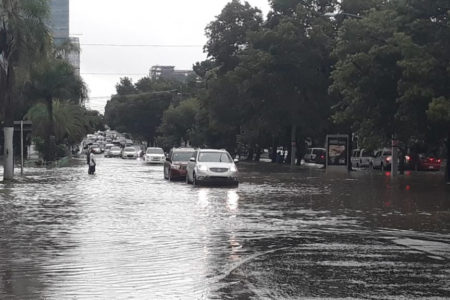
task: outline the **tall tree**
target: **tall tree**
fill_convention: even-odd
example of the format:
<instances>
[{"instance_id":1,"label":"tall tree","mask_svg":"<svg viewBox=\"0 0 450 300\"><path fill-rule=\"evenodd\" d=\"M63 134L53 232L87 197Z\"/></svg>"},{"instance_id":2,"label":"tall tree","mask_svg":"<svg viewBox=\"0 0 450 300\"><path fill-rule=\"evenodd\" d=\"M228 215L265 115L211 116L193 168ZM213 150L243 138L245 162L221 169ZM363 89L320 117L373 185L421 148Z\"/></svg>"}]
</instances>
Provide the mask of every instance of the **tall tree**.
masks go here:
<instances>
[{"instance_id":1,"label":"tall tree","mask_svg":"<svg viewBox=\"0 0 450 300\"><path fill-rule=\"evenodd\" d=\"M75 72L73 66L66 61L61 59L49 57L48 59L42 61L40 65L32 71L32 80L30 84L30 90L31 96L36 100L40 100L45 102L48 111L47 115L49 119L47 131L47 151L45 154L45 160L52 161L55 159L55 121L53 111L53 105L55 100L66 101L78 105L82 104L87 96L87 90L83 81Z\"/></svg>"},{"instance_id":2,"label":"tall tree","mask_svg":"<svg viewBox=\"0 0 450 300\"><path fill-rule=\"evenodd\" d=\"M174 94L170 92L152 92L150 93L143 93L128 95L115 95L107 103L105 109L105 119L107 123L112 129L133 134L134 136L146 139L149 145L154 144L157 133L157 129L161 123L161 119L164 111L168 108L174 98Z\"/></svg>"},{"instance_id":3,"label":"tall tree","mask_svg":"<svg viewBox=\"0 0 450 300\"><path fill-rule=\"evenodd\" d=\"M50 36L45 21L48 15L48 1L44 0L0 0L0 102L3 108L4 134L5 139L4 152L4 180L8 180L13 179L13 153L12 146L13 126L15 106L18 98L18 86L20 86L20 80L25 79L30 66L44 56L50 46Z\"/></svg>"},{"instance_id":4,"label":"tall tree","mask_svg":"<svg viewBox=\"0 0 450 300\"><path fill-rule=\"evenodd\" d=\"M220 68L223 73L232 69L237 65L239 61L237 56L241 50L245 49L248 45L247 32L258 30L262 23L262 17L260 9L251 7L246 1L243 5L239 0L233 0L226 5L218 17L206 27L206 35L208 39L205 49L209 57L213 58L215 62Z\"/></svg>"}]
</instances>

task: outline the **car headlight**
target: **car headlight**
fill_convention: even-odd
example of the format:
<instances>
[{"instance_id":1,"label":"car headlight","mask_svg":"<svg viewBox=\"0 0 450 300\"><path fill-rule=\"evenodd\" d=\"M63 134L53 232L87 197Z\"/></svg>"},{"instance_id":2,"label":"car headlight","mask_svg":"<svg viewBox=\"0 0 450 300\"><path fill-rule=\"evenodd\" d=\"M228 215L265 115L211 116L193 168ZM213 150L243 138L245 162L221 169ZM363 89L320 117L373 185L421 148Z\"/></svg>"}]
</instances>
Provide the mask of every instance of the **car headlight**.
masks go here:
<instances>
[{"instance_id":1,"label":"car headlight","mask_svg":"<svg viewBox=\"0 0 450 300\"><path fill-rule=\"evenodd\" d=\"M171 165L172 169L180 169L180 165L172 165L172 167Z\"/></svg>"},{"instance_id":2,"label":"car headlight","mask_svg":"<svg viewBox=\"0 0 450 300\"><path fill-rule=\"evenodd\" d=\"M237 171L237 167L235 165L231 165L230 170L232 172L236 172Z\"/></svg>"},{"instance_id":3,"label":"car headlight","mask_svg":"<svg viewBox=\"0 0 450 300\"><path fill-rule=\"evenodd\" d=\"M203 171L207 171L208 169L206 165L199 165L197 166L198 170Z\"/></svg>"}]
</instances>

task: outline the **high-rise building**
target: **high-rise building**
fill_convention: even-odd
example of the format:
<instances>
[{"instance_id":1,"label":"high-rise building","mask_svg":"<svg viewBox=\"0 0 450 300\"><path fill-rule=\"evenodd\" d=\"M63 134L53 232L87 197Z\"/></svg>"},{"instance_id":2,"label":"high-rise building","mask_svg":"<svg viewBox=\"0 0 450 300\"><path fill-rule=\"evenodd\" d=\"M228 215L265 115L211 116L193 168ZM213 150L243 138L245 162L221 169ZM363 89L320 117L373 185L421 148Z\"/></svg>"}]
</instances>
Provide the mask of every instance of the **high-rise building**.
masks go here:
<instances>
[{"instance_id":1,"label":"high-rise building","mask_svg":"<svg viewBox=\"0 0 450 300\"><path fill-rule=\"evenodd\" d=\"M53 36L55 39L60 38L68 38L70 33L70 13L69 0L49 0L50 8L50 27L52 31Z\"/></svg>"},{"instance_id":2,"label":"high-rise building","mask_svg":"<svg viewBox=\"0 0 450 300\"><path fill-rule=\"evenodd\" d=\"M53 37L55 45L60 45L64 43L68 40L73 44L79 49L79 38L75 37L70 37L70 0L49 0L50 10L50 15L49 26L52 32ZM77 74L80 75L80 51L76 50L66 54L66 60L73 65Z\"/></svg>"}]
</instances>

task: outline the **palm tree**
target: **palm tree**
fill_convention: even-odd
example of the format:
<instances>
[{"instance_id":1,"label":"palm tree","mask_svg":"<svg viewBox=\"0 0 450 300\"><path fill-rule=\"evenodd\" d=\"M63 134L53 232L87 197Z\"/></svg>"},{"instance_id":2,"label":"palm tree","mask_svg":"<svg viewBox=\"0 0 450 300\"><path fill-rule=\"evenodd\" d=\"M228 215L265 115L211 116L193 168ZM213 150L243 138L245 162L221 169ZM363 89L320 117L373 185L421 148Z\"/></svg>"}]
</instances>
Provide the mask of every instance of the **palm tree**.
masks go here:
<instances>
[{"instance_id":1,"label":"palm tree","mask_svg":"<svg viewBox=\"0 0 450 300\"><path fill-rule=\"evenodd\" d=\"M33 136L43 140L48 138L48 131L50 119L54 125L55 143L58 144L65 144L74 145L80 142L89 130L89 117L87 114L85 109L79 105L65 101L53 100L52 111L52 119L49 116L47 103L38 103L31 107L25 116L25 118L31 120L33 123ZM46 156L48 144L46 142L45 145L41 145L41 150L43 150Z\"/></svg>"},{"instance_id":2,"label":"palm tree","mask_svg":"<svg viewBox=\"0 0 450 300\"><path fill-rule=\"evenodd\" d=\"M21 82L26 80L31 66L42 57L45 57L50 45L51 38L47 27L45 21L48 15L49 9L47 0L0 0L0 104L3 109L4 133L4 180L9 180L13 179L13 127L15 107L18 95L18 88L21 84Z\"/></svg>"},{"instance_id":3,"label":"palm tree","mask_svg":"<svg viewBox=\"0 0 450 300\"><path fill-rule=\"evenodd\" d=\"M81 78L75 74L73 66L63 59L55 58L49 58L38 65L40 67L33 70L30 91L33 97L37 100L41 100L45 102L47 108L48 124L46 140L47 142L47 151L45 157L46 161L53 161L55 158L55 145L56 141L55 125L57 120L54 119L53 107L55 99L62 101L67 101L73 104L80 105L85 99L87 94L85 85Z\"/></svg>"}]
</instances>

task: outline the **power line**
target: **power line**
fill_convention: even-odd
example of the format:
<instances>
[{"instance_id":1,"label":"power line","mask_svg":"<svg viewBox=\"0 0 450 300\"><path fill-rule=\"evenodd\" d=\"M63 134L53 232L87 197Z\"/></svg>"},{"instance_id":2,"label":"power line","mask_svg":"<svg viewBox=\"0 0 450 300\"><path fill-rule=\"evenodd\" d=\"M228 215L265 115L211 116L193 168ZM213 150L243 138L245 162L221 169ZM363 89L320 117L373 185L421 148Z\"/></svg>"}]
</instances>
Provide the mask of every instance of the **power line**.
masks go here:
<instances>
[{"instance_id":1,"label":"power line","mask_svg":"<svg viewBox=\"0 0 450 300\"><path fill-rule=\"evenodd\" d=\"M191 44L193 45L172 44L165 44L167 45L161 44L123 44L103 43L82 43L81 46L91 46L112 47L145 47L166 48L196 48L205 46L203 45L197 45Z\"/></svg>"}]
</instances>

